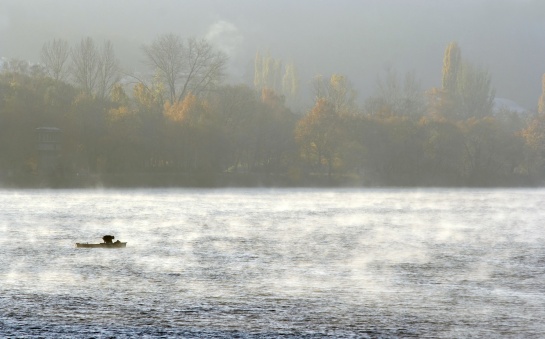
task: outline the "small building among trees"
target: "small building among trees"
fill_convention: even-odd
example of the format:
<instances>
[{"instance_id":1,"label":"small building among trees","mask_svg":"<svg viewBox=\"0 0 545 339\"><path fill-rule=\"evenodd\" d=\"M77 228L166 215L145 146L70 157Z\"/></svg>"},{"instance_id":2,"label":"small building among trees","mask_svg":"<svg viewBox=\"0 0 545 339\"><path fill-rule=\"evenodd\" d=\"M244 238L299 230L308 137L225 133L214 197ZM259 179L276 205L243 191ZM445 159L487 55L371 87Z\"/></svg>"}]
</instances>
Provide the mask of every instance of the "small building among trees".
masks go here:
<instances>
[{"instance_id":1,"label":"small building among trees","mask_svg":"<svg viewBox=\"0 0 545 339\"><path fill-rule=\"evenodd\" d=\"M61 139L61 132L59 128L51 127L40 127L36 129L37 139L38 163L38 173L47 175L55 173L59 169L60 165Z\"/></svg>"}]
</instances>

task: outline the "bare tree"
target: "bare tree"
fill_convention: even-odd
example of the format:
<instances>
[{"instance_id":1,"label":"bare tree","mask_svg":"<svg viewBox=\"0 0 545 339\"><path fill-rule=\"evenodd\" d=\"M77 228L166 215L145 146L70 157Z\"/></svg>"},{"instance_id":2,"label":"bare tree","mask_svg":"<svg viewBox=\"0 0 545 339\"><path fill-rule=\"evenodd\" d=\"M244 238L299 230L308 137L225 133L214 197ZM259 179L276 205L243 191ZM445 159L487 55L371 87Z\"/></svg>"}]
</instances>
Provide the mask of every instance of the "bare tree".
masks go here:
<instances>
[{"instance_id":1,"label":"bare tree","mask_svg":"<svg viewBox=\"0 0 545 339\"><path fill-rule=\"evenodd\" d=\"M41 55L41 60L46 70L51 77L57 81L65 81L68 73L68 60L70 56L70 51L69 47L68 42L60 39L56 39L45 43L42 48Z\"/></svg>"},{"instance_id":2,"label":"bare tree","mask_svg":"<svg viewBox=\"0 0 545 339\"><path fill-rule=\"evenodd\" d=\"M156 70L168 89L169 100L172 102L180 101L190 92L196 95L214 86L223 78L226 64L228 58L222 52L214 50L212 46L204 39L188 39L186 45L179 36L172 34L167 34L159 37L148 46L143 46L143 50L147 59L148 65Z\"/></svg>"},{"instance_id":3,"label":"bare tree","mask_svg":"<svg viewBox=\"0 0 545 339\"><path fill-rule=\"evenodd\" d=\"M113 45L110 41L105 41L103 47L99 56L98 71L97 86L97 96L102 99L106 97L111 91L113 87L119 80L119 70L118 61L116 60Z\"/></svg>"},{"instance_id":4,"label":"bare tree","mask_svg":"<svg viewBox=\"0 0 545 339\"><path fill-rule=\"evenodd\" d=\"M186 71L185 82L182 91L179 96L178 100L182 99L189 91L197 95L201 92L213 87L221 81L225 74L225 69L227 61L227 56L223 53L219 51L214 51L213 47L204 39L199 40L192 38L188 40L188 45L186 57Z\"/></svg>"},{"instance_id":5,"label":"bare tree","mask_svg":"<svg viewBox=\"0 0 545 339\"><path fill-rule=\"evenodd\" d=\"M182 40L179 36L172 34L167 34L159 37L148 46L143 46L143 50L147 59L148 65L154 68L158 72L160 77L166 84L169 91L170 101L173 102L176 97L176 87L178 82L182 75L183 70L184 48Z\"/></svg>"},{"instance_id":6,"label":"bare tree","mask_svg":"<svg viewBox=\"0 0 545 339\"><path fill-rule=\"evenodd\" d=\"M75 46L71 51L72 63L71 72L75 84L81 88L86 94L95 95L101 99L105 98L119 79L119 70L118 61L116 60L113 46L110 41L105 41L102 50L97 48L92 38L89 37L82 39L79 45Z\"/></svg>"},{"instance_id":7,"label":"bare tree","mask_svg":"<svg viewBox=\"0 0 545 339\"><path fill-rule=\"evenodd\" d=\"M407 72L403 82L398 81L397 72L393 69L389 68L384 79L377 79L377 93L366 100L365 105L366 111L372 114L384 114L398 116L408 116L418 118L425 114L426 110L424 94L414 72Z\"/></svg>"},{"instance_id":8,"label":"bare tree","mask_svg":"<svg viewBox=\"0 0 545 339\"><path fill-rule=\"evenodd\" d=\"M80 44L74 47L71 52L72 64L71 71L74 82L78 86L87 94L92 95L94 94L97 86L97 81L99 74L100 60L100 56L92 38L88 37L81 40Z\"/></svg>"}]
</instances>

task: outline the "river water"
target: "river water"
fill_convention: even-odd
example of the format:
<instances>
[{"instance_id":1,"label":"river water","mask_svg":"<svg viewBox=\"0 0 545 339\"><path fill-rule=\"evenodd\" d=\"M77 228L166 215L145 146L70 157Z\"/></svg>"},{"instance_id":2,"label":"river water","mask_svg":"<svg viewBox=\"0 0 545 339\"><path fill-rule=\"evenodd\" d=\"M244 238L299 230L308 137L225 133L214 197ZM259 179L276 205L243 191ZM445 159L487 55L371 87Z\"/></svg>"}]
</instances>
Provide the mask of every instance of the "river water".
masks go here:
<instances>
[{"instance_id":1,"label":"river water","mask_svg":"<svg viewBox=\"0 0 545 339\"><path fill-rule=\"evenodd\" d=\"M150 190L41 190L0 191L0 337L186 337L249 338L306 337L458 338L463 337L542 337L545 333L545 190L394 189L314 190L281 189L277 190L249 189L211 190L156 189ZM128 243L125 249L75 249L75 242L99 242L106 233Z\"/></svg>"}]
</instances>

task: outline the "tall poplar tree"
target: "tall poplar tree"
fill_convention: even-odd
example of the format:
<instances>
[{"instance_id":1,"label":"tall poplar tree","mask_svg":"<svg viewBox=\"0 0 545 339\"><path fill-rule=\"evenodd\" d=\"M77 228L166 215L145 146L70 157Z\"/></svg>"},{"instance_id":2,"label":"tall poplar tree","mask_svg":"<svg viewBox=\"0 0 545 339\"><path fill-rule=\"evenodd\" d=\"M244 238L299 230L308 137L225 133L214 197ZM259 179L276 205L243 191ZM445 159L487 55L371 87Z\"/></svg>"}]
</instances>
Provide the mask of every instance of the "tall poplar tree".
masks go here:
<instances>
[{"instance_id":1,"label":"tall poplar tree","mask_svg":"<svg viewBox=\"0 0 545 339\"><path fill-rule=\"evenodd\" d=\"M254 87L258 89L260 89L262 85L262 69L263 59L259 51L259 49L256 53L254 64Z\"/></svg>"},{"instance_id":2,"label":"tall poplar tree","mask_svg":"<svg viewBox=\"0 0 545 339\"><path fill-rule=\"evenodd\" d=\"M299 78L294 64L295 63L291 62L286 65L284 74L282 78L282 91L286 98L292 105L296 105L298 97L299 91Z\"/></svg>"},{"instance_id":3,"label":"tall poplar tree","mask_svg":"<svg viewBox=\"0 0 545 339\"><path fill-rule=\"evenodd\" d=\"M441 105L439 109L441 115L456 120L465 119L473 117L481 118L491 114L495 92L491 87L491 77L487 70L474 66L470 63L462 59L460 47L455 42L451 42L446 48L443 63L442 89L440 93L439 92Z\"/></svg>"},{"instance_id":4,"label":"tall poplar tree","mask_svg":"<svg viewBox=\"0 0 545 339\"><path fill-rule=\"evenodd\" d=\"M543 74L542 79L542 93L539 99L538 106L538 113L543 114L545 113L545 74Z\"/></svg>"},{"instance_id":5,"label":"tall poplar tree","mask_svg":"<svg viewBox=\"0 0 545 339\"><path fill-rule=\"evenodd\" d=\"M457 80L459 71L461 67L461 50L456 42L451 42L447 47L445 51L443 63L442 90L453 93L457 88Z\"/></svg>"}]
</instances>

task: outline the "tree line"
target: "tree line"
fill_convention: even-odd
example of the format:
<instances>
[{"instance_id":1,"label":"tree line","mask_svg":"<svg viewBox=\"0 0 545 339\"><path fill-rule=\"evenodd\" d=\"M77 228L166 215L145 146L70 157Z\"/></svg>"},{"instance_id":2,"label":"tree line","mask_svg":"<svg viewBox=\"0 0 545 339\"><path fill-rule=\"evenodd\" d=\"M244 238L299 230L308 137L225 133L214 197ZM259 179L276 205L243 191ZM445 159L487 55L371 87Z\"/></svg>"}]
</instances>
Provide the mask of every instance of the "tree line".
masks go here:
<instances>
[{"instance_id":1,"label":"tree line","mask_svg":"<svg viewBox=\"0 0 545 339\"><path fill-rule=\"evenodd\" d=\"M46 126L59 128L62 132L62 146L58 168L47 174L62 182L82 175L116 175L120 178L134 174L199 176L211 179L223 175L274 177L289 185L301 185L315 182L346 185L449 186L535 185L543 181L545 161L545 94L539 100L538 113L526 116L506 110L494 111L490 74L462 58L460 46L451 42L444 51L442 87L422 90L414 73L408 73L400 80L395 71L390 71L378 82L375 93L360 108L356 102L356 92L347 77L339 74L315 77L310 84L314 97L312 108L302 112L294 111L290 103L296 102L300 84L295 65L256 54L254 84L227 85L223 83L228 58L205 40L169 34L160 36L141 49L149 72L140 75L124 73L109 41L99 46L89 37L72 46L62 40L53 40L43 45L41 65L18 60L7 60L0 74L0 179L6 183L14 178L38 176L39 155L36 148L36 128Z\"/></svg>"}]
</instances>

